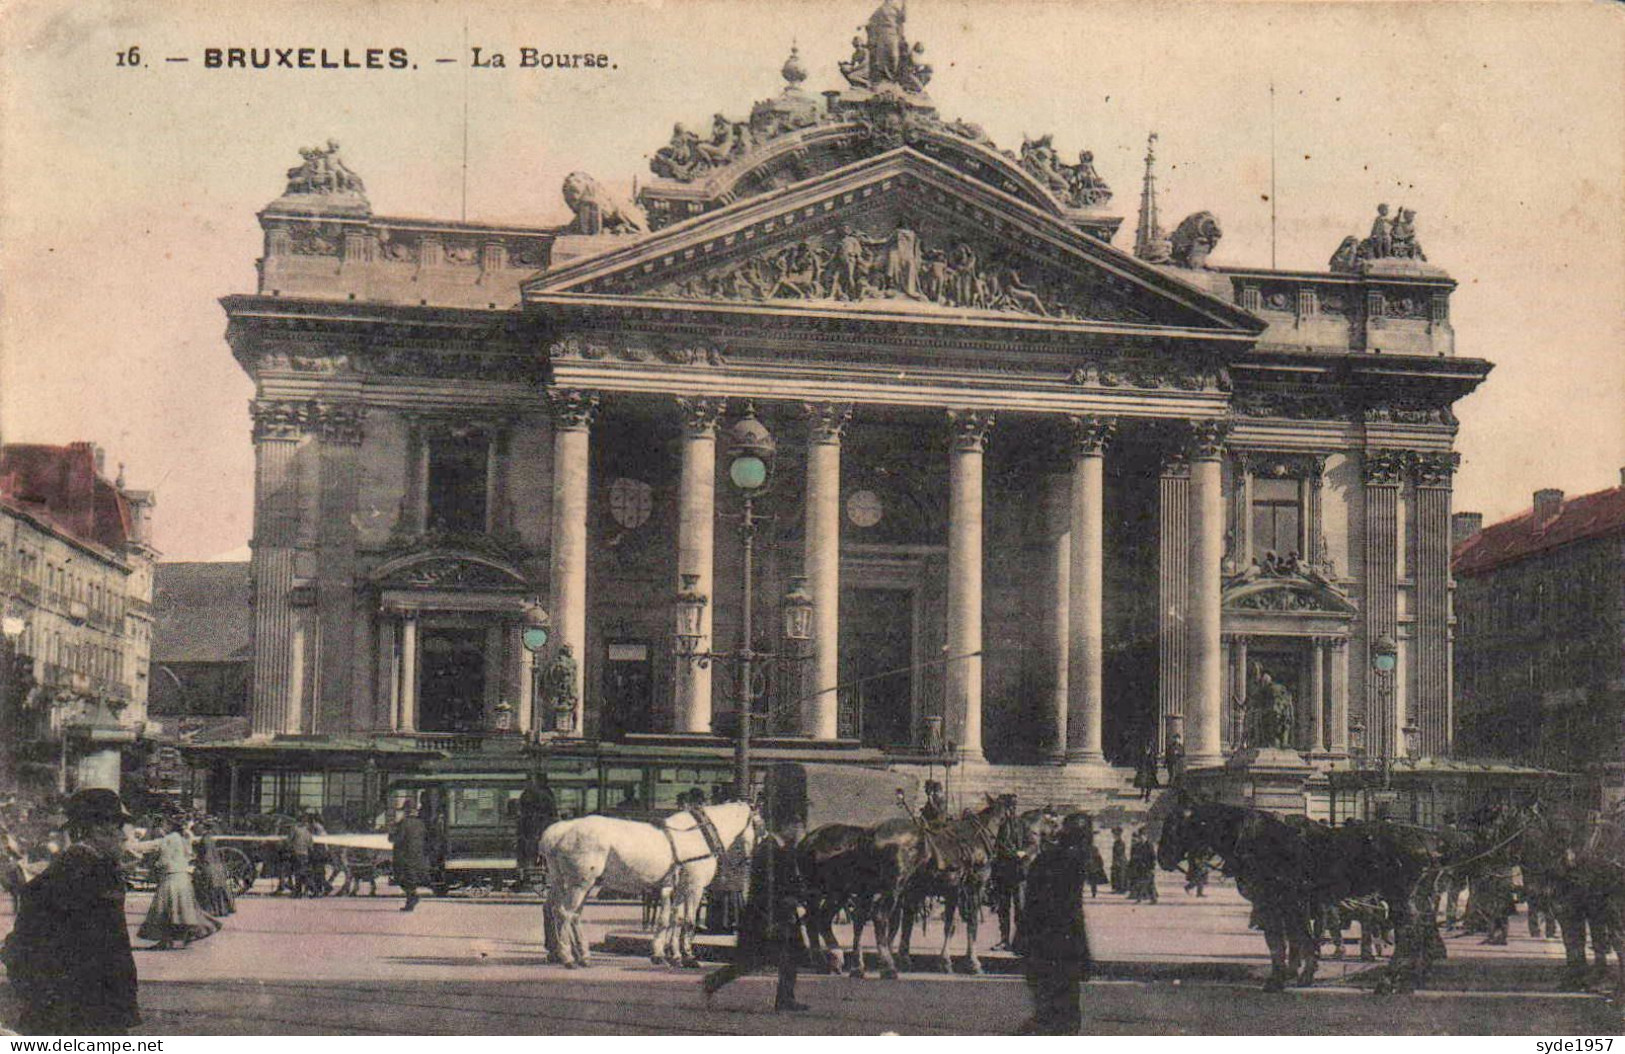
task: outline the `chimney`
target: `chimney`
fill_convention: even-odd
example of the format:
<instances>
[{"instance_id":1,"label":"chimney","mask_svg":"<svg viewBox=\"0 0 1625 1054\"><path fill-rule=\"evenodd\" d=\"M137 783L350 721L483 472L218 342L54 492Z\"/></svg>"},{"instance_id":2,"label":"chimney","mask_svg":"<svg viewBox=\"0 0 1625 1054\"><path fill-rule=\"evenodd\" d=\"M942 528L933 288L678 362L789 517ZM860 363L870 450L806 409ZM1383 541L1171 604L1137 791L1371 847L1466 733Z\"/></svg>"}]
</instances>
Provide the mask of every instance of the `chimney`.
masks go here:
<instances>
[{"instance_id":1,"label":"chimney","mask_svg":"<svg viewBox=\"0 0 1625 1054\"><path fill-rule=\"evenodd\" d=\"M1620 471L1620 487L1625 490L1625 467L1622 467Z\"/></svg>"},{"instance_id":2,"label":"chimney","mask_svg":"<svg viewBox=\"0 0 1625 1054\"><path fill-rule=\"evenodd\" d=\"M1534 504L1533 508L1535 525L1538 528L1543 526L1558 515L1561 510L1564 499L1564 493L1561 489L1548 489L1537 490L1533 497Z\"/></svg>"},{"instance_id":3,"label":"chimney","mask_svg":"<svg viewBox=\"0 0 1625 1054\"><path fill-rule=\"evenodd\" d=\"M1460 512L1453 514L1451 522L1451 544L1453 549L1482 530L1483 514L1475 512Z\"/></svg>"},{"instance_id":4,"label":"chimney","mask_svg":"<svg viewBox=\"0 0 1625 1054\"><path fill-rule=\"evenodd\" d=\"M98 477L105 477L105 450L98 444L93 447L95 472Z\"/></svg>"}]
</instances>

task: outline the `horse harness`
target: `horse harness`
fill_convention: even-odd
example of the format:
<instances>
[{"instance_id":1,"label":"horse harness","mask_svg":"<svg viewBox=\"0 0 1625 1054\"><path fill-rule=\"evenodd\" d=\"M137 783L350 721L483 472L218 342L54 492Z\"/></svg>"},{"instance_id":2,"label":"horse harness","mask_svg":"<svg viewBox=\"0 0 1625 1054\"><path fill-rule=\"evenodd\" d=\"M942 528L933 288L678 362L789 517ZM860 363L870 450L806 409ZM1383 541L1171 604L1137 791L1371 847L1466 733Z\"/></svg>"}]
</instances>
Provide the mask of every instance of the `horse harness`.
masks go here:
<instances>
[{"instance_id":1,"label":"horse harness","mask_svg":"<svg viewBox=\"0 0 1625 1054\"><path fill-rule=\"evenodd\" d=\"M692 830L698 830L706 844L707 851L697 856L683 857L677 847L675 840L675 831L663 823L660 828L666 837L672 853L672 863L662 879L663 883L672 880L683 865L714 858L719 860L725 856L726 849L714 822L702 807L690 807L687 811L697 824Z\"/></svg>"}]
</instances>

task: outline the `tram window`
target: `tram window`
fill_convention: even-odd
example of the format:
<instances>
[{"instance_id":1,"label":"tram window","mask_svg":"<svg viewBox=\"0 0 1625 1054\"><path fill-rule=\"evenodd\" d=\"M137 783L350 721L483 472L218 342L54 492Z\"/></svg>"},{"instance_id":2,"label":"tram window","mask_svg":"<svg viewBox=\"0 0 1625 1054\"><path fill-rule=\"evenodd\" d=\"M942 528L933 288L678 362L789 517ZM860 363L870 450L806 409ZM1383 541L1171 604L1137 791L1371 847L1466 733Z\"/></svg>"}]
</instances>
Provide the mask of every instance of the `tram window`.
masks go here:
<instances>
[{"instance_id":1,"label":"tram window","mask_svg":"<svg viewBox=\"0 0 1625 1054\"><path fill-rule=\"evenodd\" d=\"M451 790L448 823L452 827L500 826L509 818L517 814L516 800L521 792L520 788L474 788L462 787Z\"/></svg>"}]
</instances>

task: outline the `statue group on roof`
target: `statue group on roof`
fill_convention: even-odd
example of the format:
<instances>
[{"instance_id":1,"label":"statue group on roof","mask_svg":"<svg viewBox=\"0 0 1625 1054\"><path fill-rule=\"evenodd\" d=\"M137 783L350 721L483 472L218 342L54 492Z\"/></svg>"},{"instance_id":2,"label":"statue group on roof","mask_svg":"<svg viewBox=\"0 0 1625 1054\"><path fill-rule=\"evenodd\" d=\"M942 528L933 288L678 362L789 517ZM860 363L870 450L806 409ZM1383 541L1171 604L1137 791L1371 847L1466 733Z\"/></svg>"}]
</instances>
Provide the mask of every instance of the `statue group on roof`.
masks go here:
<instances>
[{"instance_id":1,"label":"statue group on roof","mask_svg":"<svg viewBox=\"0 0 1625 1054\"><path fill-rule=\"evenodd\" d=\"M303 160L300 165L288 170L285 194L327 194L348 193L360 195L366 193L361 178L347 167L339 156L339 142L330 138L325 147L302 148L299 152Z\"/></svg>"},{"instance_id":2,"label":"statue group on roof","mask_svg":"<svg viewBox=\"0 0 1625 1054\"><path fill-rule=\"evenodd\" d=\"M1065 165L1053 144L1053 135L1048 133L1036 139L1024 138L1018 160L1022 168L1041 182L1057 198L1073 208L1085 208L1103 205L1112 198L1112 190L1094 168L1092 151L1082 150L1075 165Z\"/></svg>"},{"instance_id":3,"label":"statue group on roof","mask_svg":"<svg viewBox=\"0 0 1625 1054\"><path fill-rule=\"evenodd\" d=\"M892 83L908 93L922 92L932 76L932 67L922 61L924 50L923 44L908 42L906 35L906 0L883 0L853 41L853 54L849 60L839 63L840 72L853 88L872 90Z\"/></svg>"},{"instance_id":4,"label":"statue group on roof","mask_svg":"<svg viewBox=\"0 0 1625 1054\"><path fill-rule=\"evenodd\" d=\"M1390 220L1389 205L1379 203L1369 238L1361 239L1351 236L1344 239L1329 263L1329 270L1346 272L1357 271L1361 264L1371 260L1390 259L1414 260L1425 263L1427 259L1416 236L1414 210L1400 207Z\"/></svg>"}]
</instances>

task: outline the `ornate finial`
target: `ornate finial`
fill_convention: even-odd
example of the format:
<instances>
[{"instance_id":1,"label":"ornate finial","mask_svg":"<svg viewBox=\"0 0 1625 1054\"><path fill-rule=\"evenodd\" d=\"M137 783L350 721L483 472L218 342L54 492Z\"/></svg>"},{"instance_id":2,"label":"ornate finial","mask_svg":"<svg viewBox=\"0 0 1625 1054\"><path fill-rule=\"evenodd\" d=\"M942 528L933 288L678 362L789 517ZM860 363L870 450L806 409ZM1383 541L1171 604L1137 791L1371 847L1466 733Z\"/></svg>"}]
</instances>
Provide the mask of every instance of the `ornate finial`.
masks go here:
<instances>
[{"instance_id":1,"label":"ornate finial","mask_svg":"<svg viewBox=\"0 0 1625 1054\"><path fill-rule=\"evenodd\" d=\"M801 83L807 79L808 74L800 59L798 47L793 41L791 53L781 69L781 73L789 88L798 88Z\"/></svg>"},{"instance_id":2,"label":"ornate finial","mask_svg":"<svg viewBox=\"0 0 1625 1054\"><path fill-rule=\"evenodd\" d=\"M1160 226L1157 206L1154 167L1155 158L1154 146L1159 134L1152 130L1148 138L1138 224L1133 252L1136 257L1156 264L1168 261L1170 251L1168 241Z\"/></svg>"}]
</instances>

